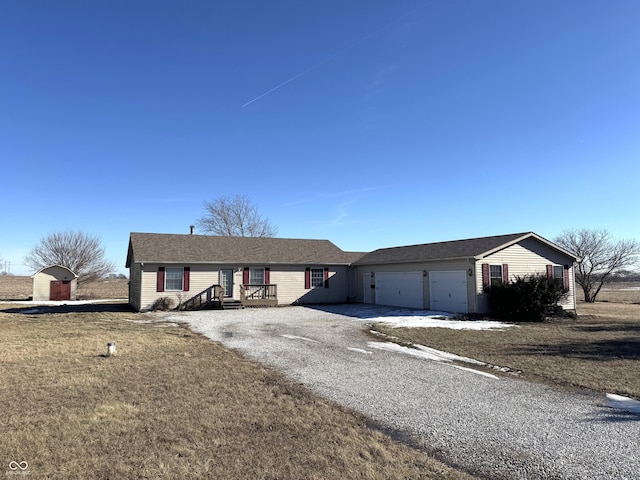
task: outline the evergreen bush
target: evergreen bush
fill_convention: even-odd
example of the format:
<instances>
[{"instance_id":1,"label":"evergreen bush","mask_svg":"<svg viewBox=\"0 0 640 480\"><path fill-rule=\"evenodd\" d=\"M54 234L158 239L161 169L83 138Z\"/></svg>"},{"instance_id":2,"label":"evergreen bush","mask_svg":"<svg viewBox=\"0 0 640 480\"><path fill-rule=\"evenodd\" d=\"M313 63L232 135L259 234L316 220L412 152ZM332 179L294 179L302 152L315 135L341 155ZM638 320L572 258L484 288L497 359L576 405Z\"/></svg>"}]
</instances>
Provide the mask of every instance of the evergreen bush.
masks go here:
<instances>
[{"instance_id":1,"label":"evergreen bush","mask_svg":"<svg viewBox=\"0 0 640 480\"><path fill-rule=\"evenodd\" d=\"M561 281L544 275L538 275L516 276L513 282L496 284L488 288L489 302L493 315L499 319L515 321L530 321L541 322L547 317L556 315L562 312L562 307L558 306L559 301L566 297L568 291L564 287Z\"/></svg>"}]
</instances>

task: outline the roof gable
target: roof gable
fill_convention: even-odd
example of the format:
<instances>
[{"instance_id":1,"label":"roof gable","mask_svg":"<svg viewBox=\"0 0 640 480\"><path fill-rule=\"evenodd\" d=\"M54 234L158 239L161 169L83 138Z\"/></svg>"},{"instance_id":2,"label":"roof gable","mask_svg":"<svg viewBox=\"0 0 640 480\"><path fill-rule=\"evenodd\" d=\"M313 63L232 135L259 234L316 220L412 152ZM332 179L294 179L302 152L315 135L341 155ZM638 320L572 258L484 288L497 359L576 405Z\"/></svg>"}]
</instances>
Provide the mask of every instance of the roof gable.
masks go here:
<instances>
[{"instance_id":1,"label":"roof gable","mask_svg":"<svg viewBox=\"0 0 640 480\"><path fill-rule=\"evenodd\" d=\"M504 235L424 244L408 246L378 249L364 256L353 264L358 265L387 264L459 259L468 258L480 259L525 239L532 237L567 255L575 260L576 256L532 232L526 232Z\"/></svg>"},{"instance_id":2,"label":"roof gable","mask_svg":"<svg viewBox=\"0 0 640 480\"><path fill-rule=\"evenodd\" d=\"M54 264L56 265L52 265L46 266L41 268L31 276L32 278L41 273L47 273L50 271L54 271L56 270L61 271L59 270L64 271L75 278L79 276L67 267L59 264Z\"/></svg>"},{"instance_id":3,"label":"roof gable","mask_svg":"<svg viewBox=\"0 0 640 480\"><path fill-rule=\"evenodd\" d=\"M232 264L236 265L251 264L283 264L316 265L340 264L348 265L353 258L352 254L345 252L328 240L287 239L281 238L241 237L175 234L131 233L126 267L130 267L133 263L185 263Z\"/></svg>"}]
</instances>

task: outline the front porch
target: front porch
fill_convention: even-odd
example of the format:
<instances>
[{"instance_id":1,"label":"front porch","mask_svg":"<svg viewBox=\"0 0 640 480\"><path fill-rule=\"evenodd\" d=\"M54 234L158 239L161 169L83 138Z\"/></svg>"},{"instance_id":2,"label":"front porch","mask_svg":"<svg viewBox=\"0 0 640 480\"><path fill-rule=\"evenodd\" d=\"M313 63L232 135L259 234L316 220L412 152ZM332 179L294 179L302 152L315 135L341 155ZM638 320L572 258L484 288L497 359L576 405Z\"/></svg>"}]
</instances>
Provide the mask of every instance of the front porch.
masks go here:
<instances>
[{"instance_id":1,"label":"front porch","mask_svg":"<svg viewBox=\"0 0 640 480\"><path fill-rule=\"evenodd\" d=\"M278 306L277 293L277 284L246 284L241 286L240 291L240 302L244 307L261 306Z\"/></svg>"},{"instance_id":2,"label":"front porch","mask_svg":"<svg viewBox=\"0 0 640 480\"><path fill-rule=\"evenodd\" d=\"M215 284L198 293L179 305L178 310L185 310L218 309L234 309L247 307L274 306L278 306L277 293L277 285L273 284L258 284L242 285L240 288L240 300L225 296L225 289L222 285Z\"/></svg>"}]
</instances>

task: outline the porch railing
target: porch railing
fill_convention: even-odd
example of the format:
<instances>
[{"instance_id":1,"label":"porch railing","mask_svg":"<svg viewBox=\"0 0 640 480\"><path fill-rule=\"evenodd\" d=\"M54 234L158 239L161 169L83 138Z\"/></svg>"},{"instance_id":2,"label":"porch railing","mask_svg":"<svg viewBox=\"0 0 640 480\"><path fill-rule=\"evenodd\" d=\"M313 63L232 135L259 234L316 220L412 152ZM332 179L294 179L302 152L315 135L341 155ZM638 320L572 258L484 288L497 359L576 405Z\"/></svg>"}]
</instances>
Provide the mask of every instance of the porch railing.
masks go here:
<instances>
[{"instance_id":1,"label":"porch railing","mask_svg":"<svg viewBox=\"0 0 640 480\"><path fill-rule=\"evenodd\" d=\"M277 306L277 284L245 284L240 290L242 304L246 306Z\"/></svg>"},{"instance_id":2,"label":"porch railing","mask_svg":"<svg viewBox=\"0 0 640 480\"><path fill-rule=\"evenodd\" d=\"M224 296L224 288L220 285L216 284L211 286L199 293L193 296L181 304L179 308L181 310L195 310L205 308L222 308Z\"/></svg>"}]
</instances>

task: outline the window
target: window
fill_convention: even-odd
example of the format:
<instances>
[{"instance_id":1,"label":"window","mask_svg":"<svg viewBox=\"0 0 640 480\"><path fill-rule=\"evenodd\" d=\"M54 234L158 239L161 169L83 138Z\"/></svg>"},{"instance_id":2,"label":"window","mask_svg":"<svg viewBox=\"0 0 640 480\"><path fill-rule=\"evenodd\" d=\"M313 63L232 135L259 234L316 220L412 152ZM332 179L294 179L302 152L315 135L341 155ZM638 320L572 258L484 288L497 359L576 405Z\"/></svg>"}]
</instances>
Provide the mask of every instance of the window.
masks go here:
<instances>
[{"instance_id":1,"label":"window","mask_svg":"<svg viewBox=\"0 0 640 480\"><path fill-rule=\"evenodd\" d=\"M320 268L312 268L311 271L311 288L320 287L322 287L324 283L324 269Z\"/></svg>"},{"instance_id":2,"label":"window","mask_svg":"<svg viewBox=\"0 0 640 480\"><path fill-rule=\"evenodd\" d=\"M329 281L330 273L328 267L320 268L316 268L306 267L305 272L305 289L309 289L321 287L325 288L329 288Z\"/></svg>"},{"instance_id":3,"label":"window","mask_svg":"<svg viewBox=\"0 0 640 480\"><path fill-rule=\"evenodd\" d=\"M501 284L503 281L502 266L500 265L490 265L490 285L492 286Z\"/></svg>"},{"instance_id":4,"label":"window","mask_svg":"<svg viewBox=\"0 0 640 480\"><path fill-rule=\"evenodd\" d=\"M555 266L554 264L553 269L553 278L556 279L562 280L564 277L564 272L563 274L564 269L563 266Z\"/></svg>"},{"instance_id":5,"label":"window","mask_svg":"<svg viewBox=\"0 0 640 480\"><path fill-rule=\"evenodd\" d=\"M552 268L552 277L555 281L557 283L562 286L564 286L564 267L555 265Z\"/></svg>"},{"instance_id":6,"label":"window","mask_svg":"<svg viewBox=\"0 0 640 480\"><path fill-rule=\"evenodd\" d=\"M165 271L165 291L183 291L183 281L184 275L183 268L172 268L168 267Z\"/></svg>"},{"instance_id":7,"label":"window","mask_svg":"<svg viewBox=\"0 0 640 480\"><path fill-rule=\"evenodd\" d=\"M251 267L249 271L249 284L254 285L265 285L265 272L264 268Z\"/></svg>"}]
</instances>

